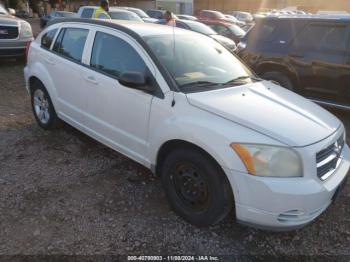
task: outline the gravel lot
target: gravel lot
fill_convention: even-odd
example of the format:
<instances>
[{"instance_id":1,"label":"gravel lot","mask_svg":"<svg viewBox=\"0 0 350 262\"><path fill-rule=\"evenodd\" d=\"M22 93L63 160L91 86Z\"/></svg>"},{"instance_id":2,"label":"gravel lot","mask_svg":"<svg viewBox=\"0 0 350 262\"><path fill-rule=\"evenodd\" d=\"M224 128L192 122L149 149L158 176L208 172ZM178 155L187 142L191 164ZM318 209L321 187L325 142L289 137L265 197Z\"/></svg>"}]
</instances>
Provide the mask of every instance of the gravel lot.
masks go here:
<instances>
[{"instance_id":1,"label":"gravel lot","mask_svg":"<svg viewBox=\"0 0 350 262\"><path fill-rule=\"evenodd\" d=\"M0 255L25 254L133 254L149 255L160 254L267 255L350 255L350 180L337 201L313 223L300 230L287 233L270 233L241 226L236 223L232 214L220 225L205 229L199 229L188 224L174 214L166 201L159 179L134 162L98 143L67 125L56 131L50 132L43 131L35 123L31 112L29 98L24 87L23 72L24 63L3 59L0 63L0 230ZM342 120L350 132L350 113L332 111Z\"/></svg>"}]
</instances>

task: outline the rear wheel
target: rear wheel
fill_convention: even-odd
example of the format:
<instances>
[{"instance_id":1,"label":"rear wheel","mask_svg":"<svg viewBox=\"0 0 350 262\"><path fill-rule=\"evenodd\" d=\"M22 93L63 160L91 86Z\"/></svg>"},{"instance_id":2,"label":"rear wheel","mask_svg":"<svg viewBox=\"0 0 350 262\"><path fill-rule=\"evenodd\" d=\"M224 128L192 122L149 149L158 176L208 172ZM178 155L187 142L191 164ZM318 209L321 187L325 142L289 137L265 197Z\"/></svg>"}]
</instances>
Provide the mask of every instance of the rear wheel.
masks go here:
<instances>
[{"instance_id":1,"label":"rear wheel","mask_svg":"<svg viewBox=\"0 0 350 262\"><path fill-rule=\"evenodd\" d=\"M172 207L179 215L192 224L199 226L207 226L215 224L219 222L226 217L234 205L233 196L230 185L224 173L218 165L209 157L198 150L189 149L179 149L170 153L166 158L161 169L161 176L166 195Z\"/></svg>"},{"instance_id":2,"label":"rear wheel","mask_svg":"<svg viewBox=\"0 0 350 262\"><path fill-rule=\"evenodd\" d=\"M267 72L262 75L262 78L268 80L270 80L291 91L295 91L294 90L292 83L289 78L282 73L275 71L273 72Z\"/></svg>"},{"instance_id":3,"label":"rear wheel","mask_svg":"<svg viewBox=\"0 0 350 262\"><path fill-rule=\"evenodd\" d=\"M31 99L32 109L36 120L39 126L47 130L54 129L58 127L60 123L60 121L56 113L49 95L47 91L41 82L35 81L31 88Z\"/></svg>"}]
</instances>

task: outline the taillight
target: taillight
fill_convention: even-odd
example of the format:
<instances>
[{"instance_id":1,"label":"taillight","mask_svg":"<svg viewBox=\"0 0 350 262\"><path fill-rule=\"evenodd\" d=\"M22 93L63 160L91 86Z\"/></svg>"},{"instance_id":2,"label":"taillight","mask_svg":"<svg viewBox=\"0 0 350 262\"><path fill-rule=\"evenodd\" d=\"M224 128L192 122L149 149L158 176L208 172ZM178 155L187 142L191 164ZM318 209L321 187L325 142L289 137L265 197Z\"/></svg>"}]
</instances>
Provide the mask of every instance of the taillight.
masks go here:
<instances>
[{"instance_id":1,"label":"taillight","mask_svg":"<svg viewBox=\"0 0 350 262\"><path fill-rule=\"evenodd\" d=\"M25 55L25 59L27 63L28 61L28 55L31 43L31 42L32 41L26 43Z\"/></svg>"}]
</instances>

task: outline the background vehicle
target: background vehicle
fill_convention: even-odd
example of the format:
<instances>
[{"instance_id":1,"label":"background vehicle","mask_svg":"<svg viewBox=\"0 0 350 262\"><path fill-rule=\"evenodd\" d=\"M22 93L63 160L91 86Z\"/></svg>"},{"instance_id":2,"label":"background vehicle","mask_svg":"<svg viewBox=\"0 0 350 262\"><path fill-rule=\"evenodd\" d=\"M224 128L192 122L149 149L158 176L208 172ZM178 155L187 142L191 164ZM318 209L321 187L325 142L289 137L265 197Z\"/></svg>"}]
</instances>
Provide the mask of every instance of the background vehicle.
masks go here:
<instances>
[{"instance_id":1,"label":"background vehicle","mask_svg":"<svg viewBox=\"0 0 350 262\"><path fill-rule=\"evenodd\" d=\"M330 205L345 182L350 165L350 151L345 142L344 126L337 118L313 103L269 81L260 80L230 52L208 37L186 30L152 24L123 22L117 24L107 21L87 19L71 19L64 22L57 21L42 32L30 46L27 65L24 70L27 89L31 96L31 105L38 125L47 130L55 128L61 119L97 140L129 157L160 175L165 193L173 209L186 220L198 226L206 226L219 223L234 207L237 221L266 228L284 230L300 227L312 221Z\"/></svg>"},{"instance_id":2,"label":"background vehicle","mask_svg":"<svg viewBox=\"0 0 350 262\"><path fill-rule=\"evenodd\" d=\"M147 10L146 12L149 17L156 19L163 19L164 17L165 10Z\"/></svg>"},{"instance_id":3,"label":"background vehicle","mask_svg":"<svg viewBox=\"0 0 350 262\"><path fill-rule=\"evenodd\" d=\"M176 17L177 15L178 19L184 20L199 21L197 20L199 19L194 16L189 15L177 14Z\"/></svg>"},{"instance_id":4,"label":"background vehicle","mask_svg":"<svg viewBox=\"0 0 350 262\"><path fill-rule=\"evenodd\" d=\"M197 32L208 36L212 38L217 41L225 47L231 52L235 52L237 47L234 41L224 36L220 35L208 26L202 23L194 21L186 20L176 20L176 27L177 27Z\"/></svg>"},{"instance_id":5,"label":"background vehicle","mask_svg":"<svg viewBox=\"0 0 350 262\"><path fill-rule=\"evenodd\" d=\"M204 21L216 21L220 22L233 23L233 20L229 18L225 17L225 15L218 11L208 10L203 10L199 12L199 14L198 18L201 22Z\"/></svg>"},{"instance_id":6,"label":"background vehicle","mask_svg":"<svg viewBox=\"0 0 350 262\"><path fill-rule=\"evenodd\" d=\"M78 17L85 18L92 18L95 11L98 7L99 6L81 6L78 11L77 14Z\"/></svg>"},{"instance_id":7,"label":"background vehicle","mask_svg":"<svg viewBox=\"0 0 350 262\"><path fill-rule=\"evenodd\" d=\"M232 15L224 14L226 18L230 20L233 24L235 24L241 27L245 26L246 25L245 22L240 21Z\"/></svg>"},{"instance_id":8,"label":"background vehicle","mask_svg":"<svg viewBox=\"0 0 350 262\"><path fill-rule=\"evenodd\" d=\"M114 8L116 8L126 9L127 10L133 12L139 16L144 22L150 23L154 23L158 21L158 19L152 18L143 11L142 9L130 7L118 7L120 6Z\"/></svg>"},{"instance_id":9,"label":"background vehicle","mask_svg":"<svg viewBox=\"0 0 350 262\"><path fill-rule=\"evenodd\" d=\"M239 46L241 50L239 54L241 58L263 78L276 81L284 87L321 103L350 107L350 73L349 32L350 18L340 17L306 16L295 17L265 18L257 20L256 24L253 28L247 35Z\"/></svg>"},{"instance_id":10,"label":"background vehicle","mask_svg":"<svg viewBox=\"0 0 350 262\"><path fill-rule=\"evenodd\" d=\"M40 20L40 24L41 28L44 28L49 21L53 19L57 19L68 18L77 17L77 14L72 12L62 11L54 11L47 15L41 17Z\"/></svg>"},{"instance_id":11,"label":"background vehicle","mask_svg":"<svg viewBox=\"0 0 350 262\"><path fill-rule=\"evenodd\" d=\"M108 12L111 18L111 19L122 20L127 20L131 21L144 22L138 15L133 12L127 10L116 8L111 7Z\"/></svg>"},{"instance_id":12,"label":"background vehicle","mask_svg":"<svg viewBox=\"0 0 350 262\"><path fill-rule=\"evenodd\" d=\"M232 40L236 43L239 43L244 36L245 36L246 32L238 26L234 24L230 23L214 21L200 21L203 23L209 26L210 27L219 34L231 39Z\"/></svg>"},{"instance_id":13,"label":"background vehicle","mask_svg":"<svg viewBox=\"0 0 350 262\"><path fill-rule=\"evenodd\" d=\"M26 46L33 40L33 36L32 29L29 23L25 21L13 16L9 14L5 8L0 5L0 57L23 57L25 53Z\"/></svg>"},{"instance_id":14,"label":"background vehicle","mask_svg":"<svg viewBox=\"0 0 350 262\"><path fill-rule=\"evenodd\" d=\"M231 14L235 17L240 21L250 24L252 24L254 21L254 19L252 15L248 12L237 11L233 11L229 14Z\"/></svg>"}]
</instances>

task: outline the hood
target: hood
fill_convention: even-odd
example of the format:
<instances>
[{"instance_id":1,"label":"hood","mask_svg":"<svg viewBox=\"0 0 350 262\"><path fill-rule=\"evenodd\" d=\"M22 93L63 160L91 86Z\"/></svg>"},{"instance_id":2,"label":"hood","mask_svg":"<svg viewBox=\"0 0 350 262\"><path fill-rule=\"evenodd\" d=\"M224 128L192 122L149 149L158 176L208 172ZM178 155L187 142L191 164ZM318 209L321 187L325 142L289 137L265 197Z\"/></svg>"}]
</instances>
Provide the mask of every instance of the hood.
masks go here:
<instances>
[{"instance_id":1,"label":"hood","mask_svg":"<svg viewBox=\"0 0 350 262\"><path fill-rule=\"evenodd\" d=\"M336 117L312 102L288 90L267 81L263 81L245 85L205 92L192 93L187 94L188 102L192 105L220 116L247 127L290 146L297 147L309 145L324 139L336 131L342 123Z\"/></svg>"},{"instance_id":2,"label":"hood","mask_svg":"<svg viewBox=\"0 0 350 262\"><path fill-rule=\"evenodd\" d=\"M20 20L16 17L9 15L0 15L0 24L3 25L16 26Z\"/></svg>"}]
</instances>

